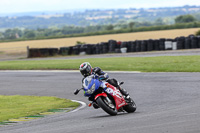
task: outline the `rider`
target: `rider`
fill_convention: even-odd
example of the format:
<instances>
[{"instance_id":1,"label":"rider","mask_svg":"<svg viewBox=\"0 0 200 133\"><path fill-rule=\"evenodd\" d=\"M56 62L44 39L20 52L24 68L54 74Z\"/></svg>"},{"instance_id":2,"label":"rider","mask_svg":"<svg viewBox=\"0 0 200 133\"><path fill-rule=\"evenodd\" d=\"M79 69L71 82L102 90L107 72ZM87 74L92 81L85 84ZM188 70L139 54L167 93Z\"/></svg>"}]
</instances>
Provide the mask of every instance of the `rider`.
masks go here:
<instances>
[{"instance_id":1,"label":"rider","mask_svg":"<svg viewBox=\"0 0 200 133\"><path fill-rule=\"evenodd\" d=\"M130 97L127 91L119 86L117 80L115 79L107 79L109 78L108 74L104 72L98 67L94 67L93 69L89 62L85 62L81 64L79 68L79 69L81 73L84 77L83 79L88 76L92 74L94 74L98 75L100 80L104 80L114 86L119 89L123 96L124 94L125 98L125 99L130 100Z\"/></svg>"}]
</instances>

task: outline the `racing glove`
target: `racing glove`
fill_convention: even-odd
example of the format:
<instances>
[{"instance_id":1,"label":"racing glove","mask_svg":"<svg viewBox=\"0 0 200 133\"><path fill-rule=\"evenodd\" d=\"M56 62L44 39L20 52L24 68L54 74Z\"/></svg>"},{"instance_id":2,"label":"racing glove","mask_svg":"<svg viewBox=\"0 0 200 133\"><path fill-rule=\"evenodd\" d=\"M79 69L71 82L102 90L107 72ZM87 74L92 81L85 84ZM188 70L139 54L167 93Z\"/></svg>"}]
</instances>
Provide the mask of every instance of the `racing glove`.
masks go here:
<instances>
[{"instance_id":1,"label":"racing glove","mask_svg":"<svg viewBox=\"0 0 200 133\"><path fill-rule=\"evenodd\" d=\"M99 76L99 80L105 80L109 78L108 74L106 72L104 75L101 75Z\"/></svg>"}]
</instances>

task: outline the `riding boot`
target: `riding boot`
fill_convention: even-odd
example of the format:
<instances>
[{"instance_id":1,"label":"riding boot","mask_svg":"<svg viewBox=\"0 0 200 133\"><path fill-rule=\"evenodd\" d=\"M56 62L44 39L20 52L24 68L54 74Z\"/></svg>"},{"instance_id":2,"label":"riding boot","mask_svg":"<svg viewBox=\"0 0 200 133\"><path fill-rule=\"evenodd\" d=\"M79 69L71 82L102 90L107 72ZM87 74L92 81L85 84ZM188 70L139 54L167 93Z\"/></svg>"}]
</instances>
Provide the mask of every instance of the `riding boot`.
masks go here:
<instances>
[{"instance_id":1,"label":"riding boot","mask_svg":"<svg viewBox=\"0 0 200 133\"><path fill-rule=\"evenodd\" d=\"M121 88L119 89L122 94L122 95L126 96L130 95L129 94L125 89Z\"/></svg>"},{"instance_id":2,"label":"riding boot","mask_svg":"<svg viewBox=\"0 0 200 133\"><path fill-rule=\"evenodd\" d=\"M122 88L121 88L118 84L117 89L119 89L122 94L122 95L126 96L130 95L129 94L126 90Z\"/></svg>"},{"instance_id":3,"label":"riding boot","mask_svg":"<svg viewBox=\"0 0 200 133\"><path fill-rule=\"evenodd\" d=\"M119 89L123 96L124 95L125 96L125 100L131 101L129 94L125 89L119 87Z\"/></svg>"}]
</instances>

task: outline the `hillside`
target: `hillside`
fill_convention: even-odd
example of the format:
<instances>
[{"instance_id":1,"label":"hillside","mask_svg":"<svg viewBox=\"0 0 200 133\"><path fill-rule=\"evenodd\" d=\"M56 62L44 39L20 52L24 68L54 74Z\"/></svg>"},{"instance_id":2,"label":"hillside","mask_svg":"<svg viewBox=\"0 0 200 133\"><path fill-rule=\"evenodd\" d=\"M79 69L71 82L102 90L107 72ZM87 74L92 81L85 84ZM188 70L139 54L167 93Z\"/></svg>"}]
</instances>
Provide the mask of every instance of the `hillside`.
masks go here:
<instances>
[{"instance_id":1,"label":"hillside","mask_svg":"<svg viewBox=\"0 0 200 133\"><path fill-rule=\"evenodd\" d=\"M61 12L48 12L26 13L18 15L17 14L13 15L11 14L5 17L5 16L0 17L0 29L17 28L23 28L33 29L55 27L61 27L67 25L81 26L82 27L94 25L98 25L119 24L128 23L132 21L137 22L141 22L146 23L147 27L149 22L155 22L159 24L164 24L168 25L170 24L174 24L174 18L179 15L191 14L195 15L200 21L200 6L184 6L182 7L178 7L154 8L142 9L144 8L138 9L134 8L126 9L117 9L95 10L89 10L73 12L65 12L67 13Z\"/></svg>"}]
</instances>

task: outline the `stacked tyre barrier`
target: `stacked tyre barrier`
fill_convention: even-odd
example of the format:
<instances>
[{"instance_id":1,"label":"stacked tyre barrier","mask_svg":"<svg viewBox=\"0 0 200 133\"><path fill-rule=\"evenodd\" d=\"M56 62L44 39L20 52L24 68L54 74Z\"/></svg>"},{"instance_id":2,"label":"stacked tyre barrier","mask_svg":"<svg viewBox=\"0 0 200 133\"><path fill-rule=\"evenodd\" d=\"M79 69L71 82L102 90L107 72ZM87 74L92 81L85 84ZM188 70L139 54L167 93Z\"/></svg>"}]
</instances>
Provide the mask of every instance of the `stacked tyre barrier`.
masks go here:
<instances>
[{"instance_id":1,"label":"stacked tyre barrier","mask_svg":"<svg viewBox=\"0 0 200 133\"><path fill-rule=\"evenodd\" d=\"M31 48L33 49L29 49L28 53L28 57L30 58L35 57L46 57L58 55L59 51L59 49L57 48Z\"/></svg>"},{"instance_id":2,"label":"stacked tyre barrier","mask_svg":"<svg viewBox=\"0 0 200 133\"><path fill-rule=\"evenodd\" d=\"M164 38L158 39L140 40L130 41L125 41L123 42L114 40L110 40L107 42L103 42L96 44L85 44L67 47L55 48L51 48L33 49L29 49L29 56L27 57L44 57L58 55L56 54L63 55L91 55L96 54L117 53L137 52L156 51L172 50L187 49L193 49L200 48L200 36L197 36L191 35L187 37L185 37L181 36L174 39L168 39Z\"/></svg>"}]
</instances>

